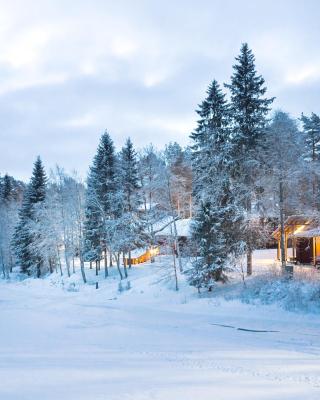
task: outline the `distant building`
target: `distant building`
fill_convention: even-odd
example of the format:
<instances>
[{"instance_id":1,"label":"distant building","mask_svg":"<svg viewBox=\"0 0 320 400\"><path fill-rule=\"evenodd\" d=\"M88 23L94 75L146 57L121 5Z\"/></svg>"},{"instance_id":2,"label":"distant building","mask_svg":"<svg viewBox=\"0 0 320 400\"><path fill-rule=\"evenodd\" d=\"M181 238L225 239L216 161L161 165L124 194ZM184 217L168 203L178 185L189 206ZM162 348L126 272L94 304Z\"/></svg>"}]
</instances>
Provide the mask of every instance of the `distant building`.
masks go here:
<instances>
[{"instance_id":1,"label":"distant building","mask_svg":"<svg viewBox=\"0 0 320 400\"><path fill-rule=\"evenodd\" d=\"M287 218L284 225L285 239L285 257L287 261L299 264L312 264L316 266L320 264L320 222L318 218L298 215L296 216L291 216ZM280 247L281 231L279 226L273 233L272 235L278 242L278 247L277 256L280 261ZM290 255L289 249L292 251Z\"/></svg>"}]
</instances>

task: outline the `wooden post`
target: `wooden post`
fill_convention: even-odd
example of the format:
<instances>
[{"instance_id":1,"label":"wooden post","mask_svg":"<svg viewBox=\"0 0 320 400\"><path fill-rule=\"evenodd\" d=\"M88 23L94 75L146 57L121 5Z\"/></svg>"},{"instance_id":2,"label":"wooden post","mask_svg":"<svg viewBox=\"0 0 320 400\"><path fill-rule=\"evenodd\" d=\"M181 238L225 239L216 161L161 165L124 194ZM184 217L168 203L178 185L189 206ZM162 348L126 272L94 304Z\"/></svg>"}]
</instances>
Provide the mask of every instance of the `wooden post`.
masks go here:
<instances>
[{"instance_id":1,"label":"wooden post","mask_svg":"<svg viewBox=\"0 0 320 400\"><path fill-rule=\"evenodd\" d=\"M316 266L316 238L314 237L312 238L313 250L313 265Z\"/></svg>"},{"instance_id":2,"label":"wooden post","mask_svg":"<svg viewBox=\"0 0 320 400\"><path fill-rule=\"evenodd\" d=\"M279 200L280 208L279 206L280 216L280 229L281 237L280 235L281 240L280 244L281 250L281 259L282 273L285 273L286 259L286 237L284 219L284 191L283 186L282 175L279 180Z\"/></svg>"},{"instance_id":3,"label":"wooden post","mask_svg":"<svg viewBox=\"0 0 320 400\"><path fill-rule=\"evenodd\" d=\"M278 241L277 254L277 260L280 261L280 250L281 252L280 245L280 241L281 243L280 237Z\"/></svg>"},{"instance_id":4,"label":"wooden post","mask_svg":"<svg viewBox=\"0 0 320 400\"><path fill-rule=\"evenodd\" d=\"M287 251L288 253L287 248L288 242L287 235L285 232L285 243L284 241L285 245L285 261L287 261Z\"/></svg>"}]
</instances>

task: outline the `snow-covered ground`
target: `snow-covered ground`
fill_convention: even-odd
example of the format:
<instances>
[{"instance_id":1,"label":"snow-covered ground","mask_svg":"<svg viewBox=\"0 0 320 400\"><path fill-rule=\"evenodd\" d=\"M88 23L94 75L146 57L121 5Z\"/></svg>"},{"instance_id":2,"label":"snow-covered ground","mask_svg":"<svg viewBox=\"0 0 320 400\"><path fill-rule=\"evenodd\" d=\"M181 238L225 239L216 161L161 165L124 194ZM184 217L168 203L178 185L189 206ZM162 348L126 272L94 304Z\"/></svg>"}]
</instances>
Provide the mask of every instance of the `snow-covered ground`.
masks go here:
<instances>
[{"instance_id":1,"label":"snow-covered ground","mask_svg":"<svg viewBox=\"0 0 320 400\"><path fill-rule=\"evenodd\" d=\"M150 400L200 400L301 399L308 400L320 398L320 320L317 314L290 313L274 305L267 306L244 304L237 300L227 301L221 296L199 298L193 289L180 279L180 291L176 293L164 278L168 260L162 256L161 262L136 267L130 271L130 289L119 292L116 271L112 271L112 277L105 281L101 276L98 290L92 285L83 286L78 275L63 281L56 275L42 280L30 279L20 282L0 283L1 330L0 335L0 400L7 400ZM273 261L271 251L257 254L254 261L257 267ZM89 271L91 282L95 281L93 271Z\"/></svg>"}]
</instances>

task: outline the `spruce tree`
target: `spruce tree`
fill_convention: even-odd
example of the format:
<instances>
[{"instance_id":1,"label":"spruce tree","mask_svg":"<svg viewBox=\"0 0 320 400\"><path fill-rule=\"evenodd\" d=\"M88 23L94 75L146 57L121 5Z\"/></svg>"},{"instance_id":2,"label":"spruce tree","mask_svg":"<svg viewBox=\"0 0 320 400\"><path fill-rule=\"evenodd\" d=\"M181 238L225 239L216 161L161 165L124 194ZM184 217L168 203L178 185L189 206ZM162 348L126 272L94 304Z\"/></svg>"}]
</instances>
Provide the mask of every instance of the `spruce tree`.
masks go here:
<instances>
[{"instance_id":1,"label":"spruce tree","mask_svg":"<svg viewBox=\"0 0 320 400\"><path fill-rule=\"evenodd\" d=\"M196 216L192 231L194 241L197 245L199 256L189 272L189 281L199 289L203 287L211 289L215 281L226 281L226 271L229 260L229 256L237 251L239 240L235 234L239 225L239 214L230 176L230 168L232 153L230 139L230 113L228 104L217 82L213 81L208 90L208 96L197 111L201 118L198 122L198 127L191 137L194 141L192 159L194 175L194 197L196 205Z\"/></svg>"},{"instance_id":2,"label":"spruce tree","mask_svg":"<svg viewBox=\"0 0 320 400\"><path fill-rule=\"evenodd\" d=\"M202 201L195 218L192 228L192 238L198 245L198 256L192 267L188 272L190 284L198 288L196 289L205 288L211 290L216 281L225 280L224 270L225 260L227 256L225 249L226 240L223 234L221 223L221 211L217 205L213 204L209 201Z\"/></svg>"},{"instance_id":3,"label":"spruce tree","mask_svg":"<svg viewBox=\"0 0 320 400\"><path fill-rule=\"evenodd\" d=\"M34 244L37 242L38 236L36 220L36 209L44 202L46 194L46 182L47 180L44 168L40 157L38 157L35 162L31 179L24 196L22 207L19 214L19 220L14 235L13 244L17 259L18 264L19 264L23 273L31 274L35 269L37 277L41 277L41 269L44 261L34 249Z\"/></svg>"},{"instance_id":4,"label":"spruce tree","mask_svg":"<svg viewBox=\"0 0 320 400\"><path fill-rule=\"evenodd\" d=\"M128 138L125 145L122 149L120 156L120 167L121 183L124 194L124 202L125 210L129 212L136 210L139 202L138 194L137 192L140 186L139 183L138 169L137 156L130 138Z\"/></svg>"},{"instance_id":5,"label":"spruce tree","mask_svg":"<svg viewBox=\"0 0 320 400\"><path fill-rule=\"evenodd\" d=\"M131 268L131 250L142 244L142 234L143 224L139 214L139 207L141 203L139 188L140 189L138 170L138 165L137 156L130 138L128 138L120 153L119 168L119 182L122 193L122 208L123 214L122 219L124 223L123 230L126 236L123 241L123 250L128 252L129 268Z\"/></svg>"},{"instance_id":6,"label":"spruce tree","mask_svg":"<svg viewBox=\"0 0 320 400\"><path fill-rule=\"evenodd\" d=\"M225 95L222 91L217 81L213 80L207 91L207 97L200 105L198 110L196 111L200 117L197 128L191 135L193 142L192 149L193 183L193 194L196 201L202 197L203 189L206 194L208 190L213 190L214 186L215 176L207 168L214 162L214 158L217 153L220 157L227 148L230 138L230 110Z\"/></svg>"},{"instance_id":7,"label":"spruce tree","mask_svg":"<svg viewBox=\"0 0 320 400\"><path fill-rule=\"evenodd\" d=\"M87 261L94 261L99 262L103 250L105 257L105 274L108 275L106 253L107 249L106 226L106 221L112 217L115 211L115 194L117 189L116 174L116 159L113 142L108 132L106 130L100 140L100 142L89 173L87 182L86 203L84 230L85 242L84 254Z\"/></svg>"},{"instance_id":8,"label":"spruce tree","mask_svg":"<svg viewBox=\"0 0 320 400\"><path fill-rule=\"evenodd\" d=\"M236 59L237 63L233 67L234 71L231 77L231 83L224 86L230 90L231 100L231 108L233 127L232 137L233 153L233 175L239 185L243 185L242 196L242 202L247 218L246 229L250 230L252 205L256 188L255 184L259 165L257 158L259 144L264 133L265 127L267 122L266 118L274 98L269 98L265 97L267 89L263 77L257 74L255 63L255 58L247 43L244 43L241 48L240 54ZM253 242L248 240L247 245L247 273L252 274L252 252L255 246ZM253 236L248 232L248 238Z\"/></svg>"},{"instance_id":9,"label":"spruce tree","mask_svg":"<svg viewBox=\"0 0 320 400\"><path fill-rule=\"evenodd\" d=\"M12 184L11 179L8 174L5 174L4 178L3 179L3 184L1 190L1 197L3 201L7 203L12 199L13 195L13 188Z\"/></svg>"},{"instance_id":10,"label":"spruce tree","mask_svg":"<svg viewBox=\"0 0 320 400\"><path fill-rule=\"evenodd\" d=\"M311 202L314 211L319 211L320 207L319 197L320 191L319 179L320 171L320 119L318 115L313 112L309 118L303 114L301 116L301 120L303 127L302 138L303 142L302 155L308 166L310 167L308 172L311 178L312 194L312 198Z\"/></svg>"}]
</instances>

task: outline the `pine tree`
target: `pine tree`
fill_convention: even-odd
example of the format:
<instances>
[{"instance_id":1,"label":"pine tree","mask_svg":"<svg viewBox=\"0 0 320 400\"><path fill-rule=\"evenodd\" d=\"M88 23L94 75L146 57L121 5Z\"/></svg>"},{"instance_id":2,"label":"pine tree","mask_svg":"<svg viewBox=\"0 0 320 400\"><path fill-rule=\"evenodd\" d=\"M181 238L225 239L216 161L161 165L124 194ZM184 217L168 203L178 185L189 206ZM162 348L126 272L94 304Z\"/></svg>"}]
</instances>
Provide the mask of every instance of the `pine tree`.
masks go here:
<instances>
[{"instance_id":1,"label":"pine tree","mask_svg":"<svg viewBox=\"0 0 320 400\"><path fill-rule=\"evenodd\" d=\"M230 113L228 104L217 82L213 81L208 90L208 96L202 104L198 113L201 117L196 130L191 136L194 141L192 158L194 175L194 196L196 204L196 215L193 227L193 238L198 248L199 258L194 262L189 274L190 283L200 288L205 287L211 289L215 281L226 281L226 271L230 255L236 253L240 239L236 237L237 228L241 217L239 213L230 175L230 166L232 158L232 151L230 136Z\"/></svg>"},{"instance_id":2,"label":"pine tree","mask_svg":"<svg viewBox=\"0 0 320 400\"><path fill-rule=\"evenodd\" d=\"M139 202L138 194L137 192L140 186L139 183L138 169L137 156L130 138L128 138L125 145L122 149L120 156L120 167L121 183L124 194L124 202L125 210L129 212L136 210Z\"/></svg>"},{"instance_id":3,"label":"pine tree","mask_svg":"<svg viewBox=\"0 0 320 400\"><path fill-rule=\"evenodd\" d=\"M3 201L7 203L8 202L12 199L13 195L13 188L12 184L11 179L8 174L6 174L3 179L3 183L1 193L1 197Z\"/></svg>"},{"instance_id":4,"label":"pine tree","mask_svg":"<svg viewBox=\"0 0 320 400\"><path fill-rule=\"evenodd\" d=\"M12 272L13 262L13 255L11 243L14 227L16 223L17 213L17 203L14 194L13 179L6 174L0 182L0 264L2 268L3 278L9 278L9 273Z\"/></svg>"},{"instance_id":5,"label":"pine tree","mask_svg":"<svg viewBox=\"0 0 320 400\"><path fill-rule=\"evenodd\" d=\"M36 220L36 209L44 202L46 193L46 184L47 178L40 157L38 157L34 165L32 176L24 197L22 207L19 214L19 221L14 233L13 244L18 263L21 267L21 271L30 275L35 268L37 277L41 277L41 270L43 263L43 259L34 250L33 244L36 243L38 236Z\"/></svg>"},{"instance_id":6,"label":"pine tree","mask_svg":"<svg viewBox=\"0 0 320 400\"><path fill-rule=\"evenodd\" d=\"M302 112L301 119L303 126L304 149L303 153L303 157L308 161L314 162L319 161L320 157L320 118L316 113L312 113L310 117L305 116Z\"/></svg>"},{"instance_id":7,"label":"pine tree","mask_svg":"<svg viewBox=\"0 0 320 400\"><path fill-rule=\"evenodd\" d=\"M266 98L265 95L267 90L263 77L257 74L255 66L255 58L247 43L244 43L241 48L240 54L236 59L237 63L233 66L234 72L231 78L231 83L224 86L230 90L231 98L231 107L233 126L233 131L232 136L234 159L233 174L238 183L244 186L242 203L247 216L247 227L250 227L250 217L255 189L255 182L259 168L259 164L257 160L258 146L264 131L267 122L266 117L269 111L274 98ZM247 246L247 273L252 274L252 254L255 244L248 241ZM252 236L248 232L248 237Z\"/></svg>"},{"instance_id":8,"label":"pine tree","mask_svg":"<svg viewBox=\"0 0 320 400\"><path fill-rule=\"evenodd\" d=\"M138 170L138 165L137 156L130 138L128 138L120 153L119 170L119 182L121 187L123 198L122 200L123 204L122 210L124 215L122 216L124 225L122 230L126 233L126 237L123 241L123 250L128 252L129 268L131 268L131 250L136 247L141 245L143 241L142 236L143 222L139 216L139 207L141 203L141 198Z\"/></svg>"},{"instance_id":9,"label":"pine tree","mask_svg":"<svg viewBox=\"0 0 320 400\"><path fill-rule=\"evenodd\" d=\"M107 249L106 226L106 221L112 217L115 211L115 194L117 189L116 174L116 159L113 142L107 130L102 136L88 176L87 185L86 204L84 230L85 242L84 254L87 261L94 261L99 262L101 258L102 252L104 252L105 260L105 274L108 275L106 253Z\"/></svg>"},{"instance_id":10,"label":"pine tree","mask_svg":"<svg viewBox=\"0 0 320 400\"><path fill-rule=\"evenodd\" d=\"M188 272L190 284L198 288L206 288L211 290L216 281L227 279L223 274L225 261L227 255L225 252L225 246L226 242L221 227L221 216L218 207L209 201L201 203L192 228L192 239L198 243L198 256L192 267Z\"/></svg>"},{"instance_id":11,"label":"pine tree","mask_svg":"<svg viewBox=\"0 0 320 400\"><path fill-rule=\"evenodd\" d=\"M303 140L303 147L302 154L304 159L310 167L308 173L309 171L309 178L311 178L312 194L312 198L311 202L314 210L318 210L319 212L320 206L319 198L320 192L320 184L319 180L320 170L320 119L318 115L313 112L309 118L303 114L301 115L301 119L303 126L302 138ZM308 177L304 177L307 179Z\"/></svg>"},{"instance_id":12,"label":"pine tree","mask_svg":"<svg viewBox=\"0 0 320 400\"><path fill-rule=\"evenodd\" d=\"M207 168L213 163L214 154L223 153L230 140L230 110L225 95L222 91L217 81L213 80L207 91L207 98L201 103L197 112L200 117L197 128L191 135L193 142L192 150L193 182L193 193L196 201L200 199L203 191L213 190L215 177Z\"/></svg>"}]
</instances>

